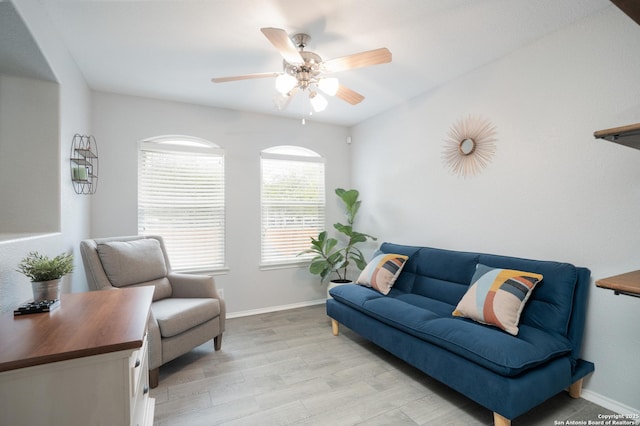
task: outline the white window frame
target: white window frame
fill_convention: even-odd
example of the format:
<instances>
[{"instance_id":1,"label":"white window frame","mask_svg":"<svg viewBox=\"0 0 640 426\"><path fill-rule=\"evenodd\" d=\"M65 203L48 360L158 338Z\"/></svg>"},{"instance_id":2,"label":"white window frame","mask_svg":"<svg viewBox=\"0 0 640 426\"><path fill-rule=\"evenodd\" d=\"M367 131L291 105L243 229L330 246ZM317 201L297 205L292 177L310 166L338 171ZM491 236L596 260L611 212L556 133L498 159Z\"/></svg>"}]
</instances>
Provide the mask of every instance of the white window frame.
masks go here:
<instances>
[{"instance_id":1,"label":"white window frame","mask_svg":"<svg viewBox=\"0 0 640 426\"><path fill-rule=\"evenodd\" d=\"M151 235L155 234L163 236L173 271L188 273L209 273L213 274L222 273L228 270L226 263L226 218L225 163L224 150L215 143L196 137L180 135L169 135L150 138L139 142L138 153L138 231L139 235ZM214 197L217 202L222 202L222 206L209 207L209 212L213 207L215 222L206 225L219 231L206 240L195 240L185 245L185 239L161 225L157 228L147 225L145 229L143 214L141 210L141 199L143 180L142 160L146 152L162 154L171 153L191 155L196 154L195 159L207 156L214 157L221 167L216 169L216 174L209 176L209 179L216 179L216 183L222 186L222 190L215 193L207 193L208 196ZM215 261L208 264L202 260L193 265L184 266L185 258L198 259L186 247L201 247L204 252L212 240L218 245L213 248L210 254ZM185 230L189 230L189 216L179 216L185 220ZM170 204L178 201L170 196L166 201ZM199 203L185 205L195 208L200 208ZM200 254L196 249L195 253Z\"/></svg>"},{"instance_id":2,"label":"white window frame","mask_svg":"<svg viewBox=\"0 0 640 426\"><path fill-rule=\"evenodd\" d=\"M261 211L260 268L264 270L291 267L298 267L309 264L312 254L298 255L301 251L310 247L311 237L317 237L318 233L325 228L326 206L325 173L324 165L326 160L317 153L309 149L298 146L283 145L269 148L261 151L260 190L261 197L260 202ZM321 175L321 182L317 182L320 186L320 198L314 203L306 205L319 208L319 215L314 219L318 225L309 231L309 233L297 241L299 247L292 246L290 254L279 256L270 254L265 251L270 242L273 247L273 242L266 237L269 231L275 228L265 222L273 222L277 218L271 217L269 221L267 204L276 202L266 198L264 176L265 169L265 162L277 161L316 164L322 164ZM294 202L288 206L293 207L302 204Z\"/></svg>"}]
</instances>

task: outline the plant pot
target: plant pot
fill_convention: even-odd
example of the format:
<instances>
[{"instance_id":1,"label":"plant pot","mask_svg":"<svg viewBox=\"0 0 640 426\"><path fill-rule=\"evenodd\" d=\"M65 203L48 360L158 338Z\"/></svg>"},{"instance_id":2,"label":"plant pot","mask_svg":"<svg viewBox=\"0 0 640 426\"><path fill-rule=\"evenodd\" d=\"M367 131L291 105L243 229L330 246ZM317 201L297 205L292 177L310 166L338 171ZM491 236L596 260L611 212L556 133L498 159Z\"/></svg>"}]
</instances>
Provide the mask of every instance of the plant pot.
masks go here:
<instances>
[{"instance_id":1,"label":"plant pot","mask_svg":"<svg viewBox=\"0 0 640 426\"><path fill-rule=\"evenodd\" d=\"M328 285L327 290L327 299L328 299L332 298L329 292L332 288L336 287L341 285L352 284L352 280L342 279L339 279L335 280L331 280Z\"/></svg>"},{"instance_id":2,"label":"plant pot","mask_svg":"<svg viewBox=\"0 0 640 426\"><path fill-rule=\"evenodd\" d=\"M56 279L58 280L53 280L41 282L32 282L32 287L34 302L40 302L46 300L60 300L61 284L61 279Z\"/></svg>"}]
</instances>

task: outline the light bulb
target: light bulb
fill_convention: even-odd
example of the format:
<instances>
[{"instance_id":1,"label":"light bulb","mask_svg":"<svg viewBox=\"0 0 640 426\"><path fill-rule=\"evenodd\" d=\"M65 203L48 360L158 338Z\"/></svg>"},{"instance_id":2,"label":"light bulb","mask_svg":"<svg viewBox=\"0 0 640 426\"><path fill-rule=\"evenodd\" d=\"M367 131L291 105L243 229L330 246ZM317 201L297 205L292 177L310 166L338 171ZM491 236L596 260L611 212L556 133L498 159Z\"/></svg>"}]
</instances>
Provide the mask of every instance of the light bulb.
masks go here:
<instances>
[{"instance_id":1,"label":"light bulb","mask_svg":"<svg viewBox=\"0 0 640 426\"><path fill-rule=\"evenodd\" d=\"M319 79L317 84L319 89L320 89L325 93L330 96L334 96L337 92L339 87L339 83L338 79L333 77L328 77L330 78L325 78Z\"/></svg>"},{"instance_id":2,"label":"light bulb","mask_svg":"<svg viewBox=\"0 0 640 426\"><path fill-rule=\"evenodd\" d=\"M325 110L328 104L328 102L325 97L324 97L316 92L311 92L309 96L312 107L315 112L320 112Z\"/></svg>"},{"instance_id":3,"label":"light bulb","mask_svg":"<svg viewBox=\"0 0 640 426\"><path fill-rule=\"evenodd\" d=\"M276 90L280 93L284 95L291 91L297 84L297 79L289 74L283 73L278 76L275 81Z\"/></svg>"},{"instance_id":4,"label":"light bulb","mask_svg":"<svg viewBox=\"0 0 640 426\"><path fill-rule=\"evenodd\" d=\"M284 110L288 105L291 99L291 96L286 95L282 94L275 94L273 97L273 102L276 109L280 110Z\"/></svg>"}]
</instances>

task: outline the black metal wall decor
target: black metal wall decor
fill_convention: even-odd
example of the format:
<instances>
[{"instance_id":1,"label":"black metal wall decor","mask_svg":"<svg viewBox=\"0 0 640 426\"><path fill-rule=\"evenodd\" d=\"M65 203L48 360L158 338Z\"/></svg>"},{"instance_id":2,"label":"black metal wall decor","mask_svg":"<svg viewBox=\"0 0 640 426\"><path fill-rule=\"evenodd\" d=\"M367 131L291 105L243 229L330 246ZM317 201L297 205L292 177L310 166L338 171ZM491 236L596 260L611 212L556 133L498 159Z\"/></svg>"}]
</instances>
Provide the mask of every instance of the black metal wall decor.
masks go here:
<instances>
[{"instance_id":1,"label":"black metal wall decor","mask_svg":"<svg viewBox=\"0 0 640 426\"><path fill-rule=\"evenodd\" d=\"M85 135L75 134L72 141L70 163L71 178L74 189L77 194L93 194L96 192L98 179L98 157L97 144L95 138L91 135Z\"/></svg>"}]
</instances>

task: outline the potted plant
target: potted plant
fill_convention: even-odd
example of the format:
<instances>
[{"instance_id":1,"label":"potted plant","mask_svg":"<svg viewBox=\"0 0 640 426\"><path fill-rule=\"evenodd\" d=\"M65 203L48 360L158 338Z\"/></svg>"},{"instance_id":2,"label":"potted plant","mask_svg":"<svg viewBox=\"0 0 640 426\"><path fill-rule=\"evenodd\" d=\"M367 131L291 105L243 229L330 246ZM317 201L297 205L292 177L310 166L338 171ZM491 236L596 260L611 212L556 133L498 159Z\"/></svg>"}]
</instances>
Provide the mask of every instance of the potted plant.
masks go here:
<instances>
[{"instance_id":1,"label":"potted plant","mask_svg":"<svg viewBox=\"0 0 640 426\"><path fill-rule=\"evenodd\" d=\"M60 291L61 277L73 271L73 255L69 255L61 254L53 258L42 255L36 251L29 253L27 257L23 258L18 267L17 271L31 279L34 299L34 303L46 300L58 300L60 297Z\"/></svg>"},{"instance_id":2,"label":"potted plant","mask_svg":"<svg viewBox=\"0 0 640 426\"><path fill-rule=\"evenodd\" d=\"M359 270L363 270L367 263L361 251L356 245L365 242L369 239L375 241L376 237L353 230L354 221L361 204L358 191L354 189L348 190L337 188L334 193L343 201L346 211L347 224L337 223L332 226L346 239L346 244L341 247L337 238L329 237L327 231L320 232L317 238L311 237L311 247L299 254L310 253L315 254L309 266L310 273L320 276L321 282L325 282L333 273L338 277L330 281L329 289L333 286L352 282L347 275L349 265L353 262Z\"/></svg>"}]
</instances>

